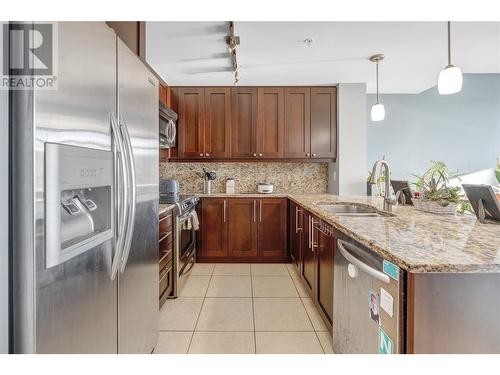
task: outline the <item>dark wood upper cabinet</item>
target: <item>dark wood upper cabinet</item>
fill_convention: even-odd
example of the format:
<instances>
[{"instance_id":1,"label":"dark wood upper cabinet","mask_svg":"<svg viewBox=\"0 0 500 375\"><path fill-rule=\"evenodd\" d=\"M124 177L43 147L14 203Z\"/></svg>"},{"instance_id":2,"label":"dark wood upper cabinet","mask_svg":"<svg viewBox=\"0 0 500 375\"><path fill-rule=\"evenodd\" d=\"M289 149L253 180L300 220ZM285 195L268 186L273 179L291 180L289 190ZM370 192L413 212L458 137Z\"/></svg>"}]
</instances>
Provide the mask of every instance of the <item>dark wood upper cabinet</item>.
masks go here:
<instances>
[{"instance_id":1,"label":"dark wood upper cabinet","mask_svg":"<svg viewBox=\"0 0 500 375\"><path fill-rule=\"evenodd\" d=\"M208 159L212 160L241 159L253 160L270 159L335 159L337 152L337 87L180 87L169 89L171 107L179 113L178 128L178 159Z\"/></svg>"},{"instance_id":2,"label":"dark wood upper cabinet","mask_svg":"<svg viewBox=\"0 0 500 375\"><path fill-rule=\"evenodd\" d=\"M267 198L258 200L258 242L259 256L267 258L271 257L278 258L287 256L287 198Z\"/></svg>"},{"instance_id":3,"label":"dark wood upper cabinet","mask_svg":"<svg viewBox=\"0 0 500 375\"><path fill-rule=\"evenodd\" d=\"M258 115L257 106L258 101L257 94L257 88L231 88L232 102L232 134L231 157L236 158L252 158L257 156L257 119Z\"/></svg>"},{"instance_id":4,"label":"dark wood upper cabinet","mask_svg":"<svg viewBox=\"0 0 500 375\"><path fill-rule=\"evenodd\" d=\"M180 88L177 92L178 108L179 117L178 122L178 154L179 158L199 158L204 156L204 139L205 99L203 88Z\"/></svg>"},{"instance_id":5,"label":"dark wood upper cabinet","mask_svg":"<svg viewBox=\"0 0 500 375\"><path fill-rule=\"evenodd\" d=\"M201 233L201 255L207 257L223 257L228 256L228 236L227 213L227 200L222 198L201 199L201 224L202 228Z\"/></svg>"},{"instance_id":6,"label":"dark wood upper cabinet","mask_svg":"<svg viewBox=\"0 0 500 375\"><path fill-rule=\"evenodd\" d=\"M310 88L305 88L300 87L296 88L285 88L285 158L309 158L311 145L310 130Z\"/></svg>"},{"instance_id":7,"label":"dark wood upper cabinet","mask_svg":"<svg viewBox=\"0 0 500 375\"><path fill-rule=\"evenodd\" d=\"M230 257L242 257L253 258L257 257L257 208L258 200L254 199L240 198L228 199L227 217L228 219L228 248Z\"/></svg>"},{"instance_id":8,"label":"dark wood upper cabinet","mask_svg":"<svg viewBox=\"0 0 500 375\"><path fill-rule=\"evenodd\" d=\"M145 52L145 22L133 21L106 21L107 25L112 28L120 39L127 45L129 49L142 59L146 59Z\"/></svg>"},{"instance_id":9,"label":"dark wood upper cabinet","mask_svg":"<svg viewBox=\"0 0 500 375\"><path fill-rule=\"evenodd\" d=\"M204 156L211 158L229 158L231 142L230 138L231 130L231 93L230 88L225 88L205 88L205 110L204 133Z\"/></svg>"},{"instance_id":10,"label":"dark wood upper cabinet","mask_svg":"<svg viewBox=\"0 0 500 375\"><path fill-rule=\"evenodd\" d=\"M327 87L323 88L311 88L310 122L311 120L311 156L317 158L336 158L337 150L337 108L336 87Z\"/></svg>"},{"instance_id":11,"label":"dark wood upper cabinet","mask_svg":"<svg viewBox=\"0 0 500 375\"><path fill-rule=\"evenodd\" d=\"M258 119L257 142L257 157L262 158L282 158L284 155L284 95L283 88L258 88Z\"/></svg>"}]
</instances>

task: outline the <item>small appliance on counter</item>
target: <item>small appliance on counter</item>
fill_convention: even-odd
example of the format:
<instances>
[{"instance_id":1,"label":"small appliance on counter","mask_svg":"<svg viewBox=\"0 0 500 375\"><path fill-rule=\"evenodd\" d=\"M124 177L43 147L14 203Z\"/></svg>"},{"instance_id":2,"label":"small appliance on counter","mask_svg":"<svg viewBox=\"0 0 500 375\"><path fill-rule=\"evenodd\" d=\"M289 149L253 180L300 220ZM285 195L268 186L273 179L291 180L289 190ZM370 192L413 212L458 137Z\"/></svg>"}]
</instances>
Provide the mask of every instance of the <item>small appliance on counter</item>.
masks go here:
<instances>
[{"instance_id":1,"label":"small appliance on counter","mask_svg":"<svg viewBox=\"0 0 500 375\"><path fill-rule=\"evenodd\" d=\"M179 200L179 184L177 180L173 179L162 179L160 181L159 190L160 194L159 203L162 204L168 204L177 203Z\"/></svg>"},{"instance_id":2,"label":"small appliance on counter","mask_svg":"<svg viewBox=\"0 0 500 375\"><path fill-rule=\"evenodd\" d=\"M227 178L226 179L226 194L235 194L235 182L234 178L230 177L229 177Z\"/></svg>"},{"instance_id":3,"label":"small appliance on counter","mask_svg":"<svg viewBox=\"0 0 500 375\"><path fill-rule=\"evenodd\" d=\"M204 167L203 170L203 175L204 179L203 186L203 193L206 194L210 194L212 193L211 188L211 182L216 179L216 175L215 171L207 171Z\"/></svg>"},{"instance_id":4,"label":"small appliance on counter","mask_svg":"<svg viewBox=\"0 0 500 375\"><path fill-rule=\"evenodd\" d=\"M273 185L273 184L266 182L261 182L263 183L258 183L258 193L268 194L272 193L274 188Z\"/></svg>"}]
</instances>

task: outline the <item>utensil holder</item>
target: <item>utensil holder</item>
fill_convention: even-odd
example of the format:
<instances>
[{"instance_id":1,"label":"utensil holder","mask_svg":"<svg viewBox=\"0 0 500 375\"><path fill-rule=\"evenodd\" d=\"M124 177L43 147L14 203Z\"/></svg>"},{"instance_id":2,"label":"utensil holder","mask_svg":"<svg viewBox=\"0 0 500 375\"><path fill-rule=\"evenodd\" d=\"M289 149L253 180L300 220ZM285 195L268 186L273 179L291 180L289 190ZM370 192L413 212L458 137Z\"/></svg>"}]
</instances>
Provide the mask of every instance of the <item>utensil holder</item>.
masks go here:
<instances>
[{"instance_id":1,"label":"utensil holder","mask_svg":"<svg viewBox=\"0 0 500 375\"><path fill-rule=\"evenodd\" d=\"M204 180L203 185L203 193L206 194L211 194L212 192L212 187L211 180Z\"/></svg>"}]
</instances>

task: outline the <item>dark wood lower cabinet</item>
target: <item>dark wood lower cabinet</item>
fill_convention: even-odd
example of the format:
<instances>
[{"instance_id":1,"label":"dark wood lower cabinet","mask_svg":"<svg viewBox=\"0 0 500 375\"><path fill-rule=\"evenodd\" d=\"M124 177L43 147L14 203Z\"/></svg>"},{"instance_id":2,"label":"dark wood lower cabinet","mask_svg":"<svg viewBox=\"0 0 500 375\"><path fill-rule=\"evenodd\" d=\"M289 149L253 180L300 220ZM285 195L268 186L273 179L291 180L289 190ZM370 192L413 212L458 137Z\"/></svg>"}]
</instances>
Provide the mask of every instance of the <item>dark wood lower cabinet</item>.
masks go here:
<instances>
[{"instance_id":1,"label":"dark wood lower cabinet","mask_svg":"<svg viewBox=\"0 0 500 375\"><path fill-rule=\"evenodd\" d=\"M259 256L263 258L287 258L287 210L286 199L280 198L258 199L259 206L258 209L258 242Z\"/></svg>"},{"instance_id":2,"label":"dark wood lower cabinet","mask_svg":"<svg viewBox=\"0 0 500 375\"><path fill-rule=\"evenodd\" d=\"M334 259L334 254L336 242L336 236L333 228L328 225L320 224L316 232L317 234L317 244L316 251L317 255L316 284L316 303L323 318L327 320L331 326L333 317L333 311Z\"/></svg>"},{"instance_id":3,"label":"dark wood lower cabinet","mask_svg":"<svg viewBox=\"0 0 500 375\"><path fill-rule=\"evenodd\" d=\"M292 203L290 213L296 217L290 217L290 223L297 222L300 224L289 228L291 234L289 238L295 238L295 240L291 240L291 249L297 257L297 252L293 247L298 236L293 233L297 228L301 229L300 242L301 249L300 258L298 262L301 278L327 326L331 329L333 320L334 254L336 242L336 231L329 225L324 223L318 218L306 211L300 206Z\"/></svg>"},{"instance_id":4,"label":"dark wood lower cabinet","mask_svg":"<svg viewBox=\"0 0 500 375\"><path fill-rule=\"evenodd\" d=\"M287 251L287 198L209 198L203 197L201 201L201 242L197 258L199 262L289 262Z\"/></svg>"},{"instance_id":5,"label":"dark wood lower cabinet","mask_svg":"<svg viewBox=\"0 0 500 375\"><path fill-rule=\"evenodd\" d=\"M257 199L237 198L239 199L228 199L228 245L229 249L228 254L230 257L257 258Z\"/></svg>"},{"instance_id":6,"label":"dark wood lower cabinet","mask_svg":"<svg viewBox=\"0 0 500 375\"><path fill-rule=\"evenodd\" d=\"M315 290L316 266L316 259L314 250L312 247L312 235L314 235L314 229L311 224L314 217L308 211L304 211L303 215L304 229L303 228L302 255L301 262L302 266L301 275L304 282L311 296L313 296Z\"/></svg>"},{"instance_id":7,"label":"dark wood lower cabinet","mask_svg":"<svg viewBox=\"0 0 500 375\"><path fill-rule=\"evenodd\" d=\"M227 218L227 203L226 199L220 198L213 198L209 199L201 199L201 222L202 226L201 235L201 248L200 250L203 255L209 257L221 257L228 256L228 241Z\"/></svg>"},{"instance_id":8,"label":"dark wood lower cabinet","mask_svg":"<svg viewBox=\"0 0 500 375\"><path fill-rule=\"evenodd\" d=\"M303 231L303 217L302 213L303 211L300 206L295 203L290 201L289 204L289 247L290 257L292 261L295 265L300 273L301 269L301 258Z\"/></svg>"}]
</instances>

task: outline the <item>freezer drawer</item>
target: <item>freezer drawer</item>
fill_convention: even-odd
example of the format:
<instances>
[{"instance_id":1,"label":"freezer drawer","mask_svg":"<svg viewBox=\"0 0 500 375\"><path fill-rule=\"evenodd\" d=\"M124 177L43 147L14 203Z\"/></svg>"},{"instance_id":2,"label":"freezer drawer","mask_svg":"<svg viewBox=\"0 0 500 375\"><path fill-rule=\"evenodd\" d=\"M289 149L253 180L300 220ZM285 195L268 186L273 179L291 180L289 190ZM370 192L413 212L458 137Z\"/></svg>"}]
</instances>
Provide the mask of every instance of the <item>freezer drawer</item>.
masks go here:
<instances>
[{"instance_id":1,"label":"freezer drawer","mask_svg":"<svg viewBox=\"0 0 500 375\"><path fill-rule=\"evenodd\" d=\"M334 301L333 330L333 348L335 353L398 353L402 351L400 332L400 283L397 278L401 277L399 269L348 237L342 236L337 241L334 264Z\"/></svg>"}]
</instances>

